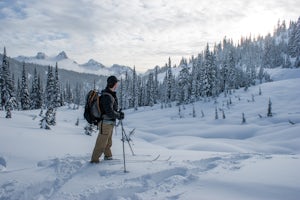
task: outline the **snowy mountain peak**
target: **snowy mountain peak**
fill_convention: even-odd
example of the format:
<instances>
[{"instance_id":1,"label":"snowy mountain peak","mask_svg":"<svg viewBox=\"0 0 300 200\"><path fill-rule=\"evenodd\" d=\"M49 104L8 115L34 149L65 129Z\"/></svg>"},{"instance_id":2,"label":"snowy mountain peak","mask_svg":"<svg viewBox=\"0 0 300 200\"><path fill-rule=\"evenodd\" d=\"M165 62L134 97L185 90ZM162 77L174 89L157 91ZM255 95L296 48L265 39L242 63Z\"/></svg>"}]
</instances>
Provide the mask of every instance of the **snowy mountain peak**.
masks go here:
<instances>
[{"instance_id":1,"label":"snowy mountain peak","mask_svg":"<svg viewBox=\"0 0 300 200\"><path fill-rule=\"evenodd\" d=\"M57 61L58 60L68 59L67 54L63 51L59 53L56 57Z\"/></svg>"},{"instance_id":2,"label":"snowy mountain peak","mask_svg":"<svg viewBox=\"0 0 300 200\"><path fill-rule=\"evenodd\" d=\"M110 70L115 72L119 74L123 74L127 71L128 73L128 71L132 71L132 69L130 67L122 65L114 64L110 67Z\"/></svg>"},{"instance_id":3,"label":"snowy mountain peak","mask_svg":"<svg viewBox=\"0 0 300 200\"><path fill-rule=\"evenodd\" d=\"M83 66L85 68L87 68L91 70L96 70L94 71L105 68L105 66L101 63L98 62L93 59L90 59L87 63L80 65Z\"/></svg>"},{"instance_id":4,"label":"snowy mountain peak","mask_svg":"<svg viewBox=\"0 0 300 200\"><path fill-rule=\"evenodd\" d=\"M93 59L91 59L86 63L89 65L97 65L102 64L98 62Z\"/></svg>"},{"instance_id":5,"label":"snowy mountain peak","mask_svg":"<svg viewBox=\"0 0 300 200\"><path fill-rule=\"evenodd\" d=\"M37 59L45 59L47 57L45 53L41 52L38 52L36 56L34 57Z\"/></svg>"},{"instance_id":6,"label":"snowy mountain peak","mask_svg":"<svg viewBox=\"0 0 300 200\"><path fill-rule=\"evenodd\" d=\"M55 66L57 61L58 67L67 70L75 71L81 73L88 73L100 75L108 76L112 74L119 76L127 71L131 71L131 68L126 66L114 64L112 67L107 67L93 59L91 59L86 63L81 65L76 62L68 57L65 51L61 51L57 56L48 56L44 53L43 52L39 52L34 56L29 57L23 56L19 56L14 58L20 62L35 63L35 64Z\"/></svg>"}]
</instances>

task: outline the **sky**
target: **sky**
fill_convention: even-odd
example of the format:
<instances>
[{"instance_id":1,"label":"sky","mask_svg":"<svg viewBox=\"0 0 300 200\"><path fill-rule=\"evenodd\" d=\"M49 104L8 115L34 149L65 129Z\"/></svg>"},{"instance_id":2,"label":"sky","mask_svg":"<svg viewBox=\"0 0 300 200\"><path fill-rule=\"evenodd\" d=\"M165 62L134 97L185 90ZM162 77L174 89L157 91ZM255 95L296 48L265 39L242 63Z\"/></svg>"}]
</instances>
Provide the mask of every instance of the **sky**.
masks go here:
<instances>
[{"instance_id":1,"label":"sky","mask_svg":"<svg viewBox=\"0 0 300 200\"><path fill-rule=\"evenodd\" d=\"M70 58L81 64L86 63L89 59L93 59L109 67L113 64L127 65L131 67L135 66L137 71L145 71L158 65L163 67L170 57L173 64L178 64L182 57L188 58L201 52L207 43L211 45L220 41L225 37L232 38L235 43L243 36L250 36L265 35L272 32L277 24L278 20L286 20L288 26L290 20L296 21L300 15L300 0L229 0L225 1L221 0L131 0L124 1L117 0L0 0L0 48L6 47L8 56L15 57L20 55L33 56L39 52L43 52L50 56L56 55L64 50Z\"/></svg>"}]
</instances>

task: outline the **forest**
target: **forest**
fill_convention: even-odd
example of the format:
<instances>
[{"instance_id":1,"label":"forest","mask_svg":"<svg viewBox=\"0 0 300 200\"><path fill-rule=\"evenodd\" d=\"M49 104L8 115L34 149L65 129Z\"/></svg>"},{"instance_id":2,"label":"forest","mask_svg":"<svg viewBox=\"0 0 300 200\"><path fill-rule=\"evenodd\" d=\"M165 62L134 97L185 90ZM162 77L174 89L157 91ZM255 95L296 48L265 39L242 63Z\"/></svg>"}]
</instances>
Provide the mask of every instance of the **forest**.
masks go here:
<instances>
[{"instance_id":1,"label":"forest","mask_svg":"<svg viewBox=\"0 0 300 200\"><path fill-rule=\"evenodd\" d=\"M212 45L207 44L205 49L197 55L189 58L182 58L178 65L172 63L170 57L164 67L157 66L143 74L138 75L135 68L120 76L121 81L118 90L119 106L123 109L133 108L137 110L140 106L152 106L155 104L160 103L162 107L171 106L171 102L177 102L177 104L186 104L201 100L208 100L216 98L222 93L225 95L232 92L236 89L243 88L246 90L252 86L264 82L273 81L265 69L278 67L287 68L300 68L300 16L297 22L291 21L287 27L285 21L279 21L272 34L270 33L266 36L254 36L242 37L236 44L230 39L225 38L221 41ZM101 90L105 85L106 76L94 76L85 79L77 78L77 82L67 80L75 76L64 70L60 70L58 65L43 67L48 70L41 71L41 66L34 67L34 71L30 73L27 70L27 65L33 68L31 63L21 63L17 71L22 71L20 77L15 77L15 73L11 73L10 63L13 59L9 58L4 47L0 69L0 94L1 104L0 109L8 112L7 117L11 116L10 111L14 110L45 109L49 108L53 109L66 104L71 105L75 110L80 105L85 105L85 96L90 89L97 89ZM60 76L62 71L65 77Z\"/></svg>"}]
</instances>

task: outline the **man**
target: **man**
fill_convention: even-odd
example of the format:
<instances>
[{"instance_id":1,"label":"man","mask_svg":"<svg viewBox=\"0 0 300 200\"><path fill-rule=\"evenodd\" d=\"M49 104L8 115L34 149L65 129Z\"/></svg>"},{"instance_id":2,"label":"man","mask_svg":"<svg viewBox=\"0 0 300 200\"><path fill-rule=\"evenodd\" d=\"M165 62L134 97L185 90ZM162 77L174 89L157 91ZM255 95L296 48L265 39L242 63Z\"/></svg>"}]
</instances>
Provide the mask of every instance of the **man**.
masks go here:
<instances>
[{"instance_id":1,"label":"man","mask_svg":"<svg viewBox=\"0 0 300 200\"><path fill-rule=\"evenodd\" d=\"M106 89L102 90L101 95L100 108L103 113L102 118L98 125L99 127L99 132L90 162L93 163L99 163L99 159L104 152L104 160L111 160L112 158L111 145L112 147L112 137L113 129L115 125L117 119L121 120L124 119L124 113L118 110L118 100L116 94L116 89L118 85L118 79L114 76L110 76L107 80L107 84Z\"/></svg>"}]
</instances>

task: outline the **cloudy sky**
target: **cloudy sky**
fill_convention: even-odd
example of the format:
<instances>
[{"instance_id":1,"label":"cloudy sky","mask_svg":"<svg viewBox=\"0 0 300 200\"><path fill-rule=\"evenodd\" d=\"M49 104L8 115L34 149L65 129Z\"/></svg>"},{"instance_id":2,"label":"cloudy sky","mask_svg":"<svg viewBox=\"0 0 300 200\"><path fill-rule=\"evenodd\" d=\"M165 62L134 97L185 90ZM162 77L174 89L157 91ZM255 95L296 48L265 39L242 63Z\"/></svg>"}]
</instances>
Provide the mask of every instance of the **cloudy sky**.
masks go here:
<instances>
[{"instance_id":1,"label":"cloudy sky","mask_svg":"<svg viewBox=\"0 0 300 200\"><path fill-rule=\"evenodd\" d=\"M178 64L178 60L183 56L188 58L192 55L196 55L203 50L206 43L213 44L222 40L225 36L237 42L240 36L257 35L265 35L273 30L279 19L286 20L287 24L291 20L296 22L300 14L300 0L185 0L61 0L0 0L0 48L6 46L8 56L13 57L20 55L33 56L38 52L43 52L50 56L55 55L62 51L66 52L69 57L81 64L92 58L109 67L114 63L126 65L131 67L136 66L137 71L144 71L157 65L162 66L166 63L170 56L174 64Z\"/></svg>"}]
</instances>

